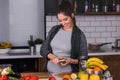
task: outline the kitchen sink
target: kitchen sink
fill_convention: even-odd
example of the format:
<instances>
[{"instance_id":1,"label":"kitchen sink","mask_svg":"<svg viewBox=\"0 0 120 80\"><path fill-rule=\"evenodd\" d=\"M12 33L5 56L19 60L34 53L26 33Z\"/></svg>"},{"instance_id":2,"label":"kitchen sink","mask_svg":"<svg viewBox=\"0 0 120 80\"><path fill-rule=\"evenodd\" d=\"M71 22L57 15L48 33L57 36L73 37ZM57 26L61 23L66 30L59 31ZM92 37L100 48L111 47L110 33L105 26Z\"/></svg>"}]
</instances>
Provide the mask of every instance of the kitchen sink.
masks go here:
<instances>
[{"instance_id":1,"label":"kitchen sink","mask_svg":"<svg viewBox=\"0 0 120 80\"><path fill-rule=\"evenodd\" d=\"M8 53L8 55L30 55L29 49L11 49Z\"/></svg>"},{"instance_id":2,"label":"kitchen sink","mask_svg":"<svg viewBox=\"0 0 120 80\"><path fill-rule=\"evenodd\" d=\"M120 49L103 49L105 50L100 50L96 51L98 50L94 51L88 50L88 53L99 53L106 52L108 53L111 52L109 53L114 52L120 52Z\"/></svg>"},{"instance_id":3,"label":"kitchen sink","mask_svg":"<svg viewBox=\"0 0 120 80\"><path fill-rule=\"evenodd\" d=\"M88 50L88 53L98 53L105 52L105 50L96 50L94 51Z\"/></svg>"}]
</instances>

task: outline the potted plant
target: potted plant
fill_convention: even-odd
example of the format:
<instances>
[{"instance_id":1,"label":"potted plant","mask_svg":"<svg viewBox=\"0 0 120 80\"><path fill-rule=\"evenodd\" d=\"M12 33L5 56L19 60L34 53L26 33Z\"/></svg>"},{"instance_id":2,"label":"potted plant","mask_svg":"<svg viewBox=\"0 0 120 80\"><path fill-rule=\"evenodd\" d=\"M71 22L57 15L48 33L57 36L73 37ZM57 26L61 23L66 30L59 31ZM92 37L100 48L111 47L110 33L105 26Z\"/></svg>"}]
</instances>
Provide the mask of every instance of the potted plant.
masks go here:
<instances>
[{"instance_id":1,"label":"potted plant","mask_svg":"<svg viewBox=\"0 0 120 80\"><path fill-rule=\"evenodd\" d=\"M39 38L38 38L34 40L35 49L36 53L39 53L40 51L41 46L43 42L43 40Z\"/></svg>"},{"instance_id":2,"label":"potted plant","mask_svg":"<svg viewBox=\"0 0 120 80\"><path fill-rule=\"evenodd\" d=\"M34 44L42 44L43 42L43 40L39 38L38 38L34 40Z\"/></svg>"}]
</instances>

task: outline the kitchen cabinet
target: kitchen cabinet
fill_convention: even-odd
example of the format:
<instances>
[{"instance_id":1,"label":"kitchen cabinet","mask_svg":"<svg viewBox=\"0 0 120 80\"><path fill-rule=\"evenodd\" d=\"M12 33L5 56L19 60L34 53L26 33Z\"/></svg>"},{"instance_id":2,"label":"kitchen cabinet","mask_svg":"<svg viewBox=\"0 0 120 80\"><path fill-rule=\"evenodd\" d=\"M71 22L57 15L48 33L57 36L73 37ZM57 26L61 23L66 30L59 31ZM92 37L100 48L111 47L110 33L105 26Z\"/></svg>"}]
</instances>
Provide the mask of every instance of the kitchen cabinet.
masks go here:
<instances>
[{"instance_id":1,"label":"kitchen cabinet","mask_svg":"<svg viewBox=\"0 0 120 80\"><path fill-rule=\"evenodd\" d=\"M8 66L12 68L14 70L12 71L19 72L38 72L38 60L40 59L36 58L28 58L24 59L22 58L20 59L1 59L0 62L0 66L1 68L8 67Z\"/></svg>"},{"instance_id":2,"label":"kitchen cabinet","mask_svg":"<svg viewBox=\"0 0 120 80\"><path fill-rule=\"evenodd\" d=\"M39 60L38 64L39 68L38 67L39 72L43 72L43 70L45 62L44 58L40 57L42 58L39 58Z\"/></svg>"},{"instance_id":3,"label":"kitchen cabinet","mask_svg":"<svg viewBox=\"0 0 120 80\"><path fill-rule=\"evenodd\" d=\"M120 67L119 69L120 65L120 55L106 55L102 56L89 56L92 57L97 57L103 60L105 63L106 64L109 66L108 70L110 71L113 76L113 80L119 80L120 78Z\"/></svg>"},{"instance_id":4,"label":"kitchen cabinet","mask_svg":"<svg viewBox=\"0 0 120 80\"><path fill-rule=\"evenodd\" d=\"M120 15L120 1L118 0L68 0L71 1L73 6L76 5L77 5L75 13L77 14L75 15ZM50 0L45 0L45 15L55 15L57 8L57 7L60 3L62 0L56 0L48 1Z\"/></svg>"}]
</instances>

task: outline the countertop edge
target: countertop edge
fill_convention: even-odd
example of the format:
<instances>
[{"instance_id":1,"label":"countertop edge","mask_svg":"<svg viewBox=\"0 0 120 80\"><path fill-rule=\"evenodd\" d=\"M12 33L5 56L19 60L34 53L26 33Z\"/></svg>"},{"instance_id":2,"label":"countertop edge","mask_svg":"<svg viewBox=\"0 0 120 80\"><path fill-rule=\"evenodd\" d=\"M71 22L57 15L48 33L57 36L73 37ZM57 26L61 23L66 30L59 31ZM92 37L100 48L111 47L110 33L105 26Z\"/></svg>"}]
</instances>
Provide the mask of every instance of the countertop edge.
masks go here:
<instances>
[{"instance_id":1,"label":"countertop edge","mask_svg":"<svg viewBox=\"0 0 120 80\"><path fill-rule=\"evenodd\" d=\"M33 55L7 55L9 54L1 55L0 53L0 59L15 59L28 58L41 58L43 57L39 54ZM99 53L96 52L92 53L88 53L88 56L101 56L114 55L120 55L120 51L118 52L97 52Z\"/></svg>"}]
</instances>

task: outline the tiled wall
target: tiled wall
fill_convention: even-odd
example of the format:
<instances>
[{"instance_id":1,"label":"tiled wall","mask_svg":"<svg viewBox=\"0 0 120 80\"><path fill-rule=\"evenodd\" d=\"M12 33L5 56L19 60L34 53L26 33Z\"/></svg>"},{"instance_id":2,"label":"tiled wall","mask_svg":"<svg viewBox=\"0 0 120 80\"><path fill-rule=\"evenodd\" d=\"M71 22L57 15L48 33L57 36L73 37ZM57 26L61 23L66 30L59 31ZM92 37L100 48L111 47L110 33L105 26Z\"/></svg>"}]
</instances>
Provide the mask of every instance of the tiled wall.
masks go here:
<instances>
[{"instance_id":1,"label":"tiled wall","mask_svg":"<svg viewBox=\"0 0 120 80\"><path fill-rule=\"evenodd\" d=\"M96 43L112 42L112 44L110 45L105 46L107 47L113 45L114 45L115 41L116 38L120 38L120 15L79 15L81 16L76 15L77 26L84 32L87 38L87 42L89 43L93 43L98 42ZM49 30L50 30L52 26L59 24L58 19L57 21L56 16L46 16L46 34L47 34Z\"/></svg>"}]
</instances>

